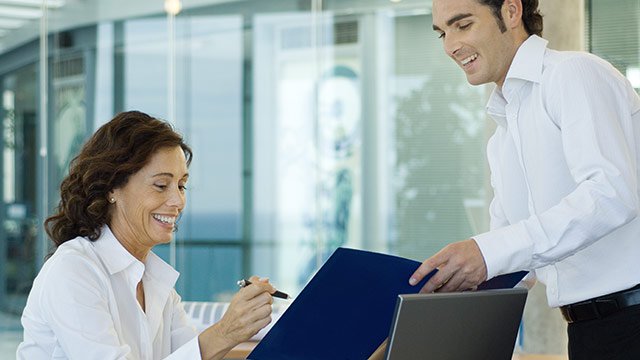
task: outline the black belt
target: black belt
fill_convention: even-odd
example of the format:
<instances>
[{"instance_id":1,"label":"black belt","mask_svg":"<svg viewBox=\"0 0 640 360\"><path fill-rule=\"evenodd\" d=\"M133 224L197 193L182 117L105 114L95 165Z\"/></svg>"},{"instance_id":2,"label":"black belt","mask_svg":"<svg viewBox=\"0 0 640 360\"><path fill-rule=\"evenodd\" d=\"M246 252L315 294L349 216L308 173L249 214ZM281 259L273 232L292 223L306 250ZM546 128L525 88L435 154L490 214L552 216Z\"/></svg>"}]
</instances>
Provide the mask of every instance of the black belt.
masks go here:
<instances>
[{"instance_id":1,"label":"black belt","mask_svg":"<svg viewBox=\"0 0 640 360\"><path fill-rule=\"evenodd\" d=\"M625 308L637 305L640 305L640 284L632 288L618 292L598 297L584 301L560 307L560 310L565 320L570 323L599 319L609 316Z\"/></svg>"}]
</instances>

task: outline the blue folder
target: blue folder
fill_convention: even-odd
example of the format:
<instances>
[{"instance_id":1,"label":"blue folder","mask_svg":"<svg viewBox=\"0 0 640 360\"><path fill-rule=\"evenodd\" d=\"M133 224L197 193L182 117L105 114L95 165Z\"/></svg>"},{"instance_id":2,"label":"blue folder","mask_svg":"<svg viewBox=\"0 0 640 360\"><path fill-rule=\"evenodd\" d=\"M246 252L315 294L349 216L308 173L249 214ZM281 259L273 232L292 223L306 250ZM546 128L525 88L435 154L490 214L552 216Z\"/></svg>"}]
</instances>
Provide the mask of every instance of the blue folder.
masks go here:
<instances>
[{"instance_id":1,"label":"blue folder","mask_svg":"<svg viewBox=\"0 0 640 360\"><path fill-rule=\"evenodd\" d=\"M388 336L397 297L400 294L417 293L435 271L426 276L421 283L415 286L408 285L408 279L421 263L416 261L384 254L344 248L339 248L329 258L276 323L249 355L247 359L260 360L310 360L367 359ZM526 271L497 277L484 283L478 288L487 289L514 287L523 277Z\"/></svg>"}]
</instances>

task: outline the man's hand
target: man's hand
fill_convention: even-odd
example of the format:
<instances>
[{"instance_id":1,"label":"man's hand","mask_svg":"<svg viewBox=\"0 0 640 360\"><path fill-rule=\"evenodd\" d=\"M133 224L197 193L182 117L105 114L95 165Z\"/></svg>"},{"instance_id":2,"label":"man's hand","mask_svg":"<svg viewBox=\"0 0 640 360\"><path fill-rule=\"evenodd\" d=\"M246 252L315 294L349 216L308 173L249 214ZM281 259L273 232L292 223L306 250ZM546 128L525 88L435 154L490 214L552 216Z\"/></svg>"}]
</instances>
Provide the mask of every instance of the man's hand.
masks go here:
<instances>
[{"instance_id":1,"label":"man's hand","mask_svg":"<svg viewBox=\"0 0 640 360\"><path fill-rule=\"evenodd\" d=\"M437 268L438 270L427 282L421 289L420 293L465 291L473 288L487 279L487 271L485 262L482 254L476 242L472 239L467 240L449 244L436 254L430 258L425 260L410 278L409 283L412 285L419 283L424 277L432 271Z\"/></svg>"}]
</instances>

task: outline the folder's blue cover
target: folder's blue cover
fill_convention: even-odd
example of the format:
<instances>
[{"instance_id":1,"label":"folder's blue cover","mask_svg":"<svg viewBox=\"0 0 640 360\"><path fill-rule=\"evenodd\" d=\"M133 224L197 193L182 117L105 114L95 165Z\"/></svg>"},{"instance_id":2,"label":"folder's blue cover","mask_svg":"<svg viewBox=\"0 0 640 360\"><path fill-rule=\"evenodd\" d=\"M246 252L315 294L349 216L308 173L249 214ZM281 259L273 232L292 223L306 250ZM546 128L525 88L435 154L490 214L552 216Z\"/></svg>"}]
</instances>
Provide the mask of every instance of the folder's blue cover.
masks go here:
<instances>
[{"instance_id":1,"label":"folder's blue cover","mask_svg":"<svg viewBox=\"0 0 640 360\"><path fill-rule=\"evenodd\" d=\"M367 359L388 336L397 296L401 294L417 293L424 284L434 273L429 274L420 284L413 286L408 285L408 279L421 263L416 261L394 256L352 249L339 248L330 257L247 358L254 360L310 360ZM504 287L512 287L521 280L525 273L517 273L500 277L482 285L484 289Z\"/></svg>"}]
</instances>

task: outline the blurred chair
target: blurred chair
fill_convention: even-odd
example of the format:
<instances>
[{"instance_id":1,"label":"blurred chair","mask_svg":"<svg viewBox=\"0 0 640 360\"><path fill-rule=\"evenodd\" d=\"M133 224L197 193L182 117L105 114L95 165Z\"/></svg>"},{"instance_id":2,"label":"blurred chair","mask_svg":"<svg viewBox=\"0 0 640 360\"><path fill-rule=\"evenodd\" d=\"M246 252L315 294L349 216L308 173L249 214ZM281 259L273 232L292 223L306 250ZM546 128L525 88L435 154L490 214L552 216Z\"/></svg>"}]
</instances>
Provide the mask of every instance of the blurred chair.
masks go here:
<instances>
[{"instance_id":1,"label":"blurred chair","mask_svg":"<svg viewBox=\"0 0 640 360\"><path fill-rule=\"evenodd\" d=\"M200 332L220 320L229 306L229 302L200 302L184 301L183 304L185 311L190 318L192 323L196 328ZM270 324L255 335L251 340L257 341L261 340L285 311L289 304L284 302L279 302L279 304L273 304L272 320Z\"/></svg>"}]
</instances>

